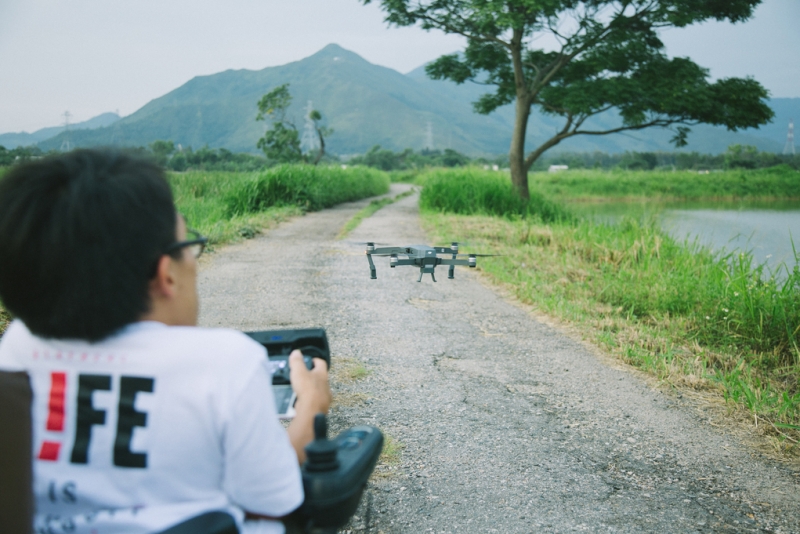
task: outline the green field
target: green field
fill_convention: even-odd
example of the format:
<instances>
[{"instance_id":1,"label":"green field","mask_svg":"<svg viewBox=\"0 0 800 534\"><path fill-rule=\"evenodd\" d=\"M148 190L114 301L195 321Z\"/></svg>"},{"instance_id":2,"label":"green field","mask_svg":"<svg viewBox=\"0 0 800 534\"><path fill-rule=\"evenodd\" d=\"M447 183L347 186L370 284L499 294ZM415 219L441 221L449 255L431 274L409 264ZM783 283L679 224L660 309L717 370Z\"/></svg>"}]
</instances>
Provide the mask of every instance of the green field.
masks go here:
<instances>
[{"instance_id":1,"label":"green field","mask_svg":"<svg viewBox=\"0 0 800 534\"><path fill-rule=\"evenodd\" d=\"M476 201L473 216L429 207L423 211L423 220L434 241L458 239L474 249L503 255L481 263L481 269L522 301L578 329L589 339L626 361L673 384L718 392L734 405L750 411L775 435L778 445L791 445L800 438L800 352L797 335L800 327L800 271L793 266L783 271L781 280L769 276L747 253L723 256L671 238L655 224L629 219L613 226L587 220L558 220L545 224L540 216L490 217L484 205ZM770 195L790 190L782 173L777 173L773 184L759 176ZM459 197L463 182L474 183L475 175L462 179L455 172L450 175L450 196ZM592 177L608 182L605 176L588 174L570 185L584 194ZM676 190L682 185L665 182L671 173L663 173L657 181L665 190ZM649 181L648 172L632 173L628 182ZM486 173L486 191L496 188L495 178ZM629 195L630 187L620 185L621 196ZM706 183L704 191L716 190Z\"/></svg>"},{"instance_id":2,"label":"green field","mask_svg":"<svg viewBox=\"0 0 800 534\"><path fill-rule=\"evenodd\" d=\"M545 172L530 173L529 187L548 198L560 200L576 200L623 199L640 200L644 199L659 200L719 200L768 198L781 199L800 199L800 173L785 164L767 169L714 171L707 174L700 174L696 171L634 171L570 170L553 173Z\"/></svg>"}]
</instances>

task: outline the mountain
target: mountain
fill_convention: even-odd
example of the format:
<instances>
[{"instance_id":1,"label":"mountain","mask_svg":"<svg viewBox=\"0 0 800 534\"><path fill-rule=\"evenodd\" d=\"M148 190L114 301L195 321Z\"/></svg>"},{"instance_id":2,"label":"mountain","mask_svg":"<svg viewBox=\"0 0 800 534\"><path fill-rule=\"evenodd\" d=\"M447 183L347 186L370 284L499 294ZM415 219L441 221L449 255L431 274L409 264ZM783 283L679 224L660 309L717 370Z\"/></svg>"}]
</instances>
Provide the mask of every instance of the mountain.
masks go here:
<instances>
[{"instance_id":1,"label":"mountain","mask_svg":"<svg viewBox=\"0 0 800 534\"><path fill-rule=\"evenodd\" d=\"M65 126L59 126L40 129L32 133L21 132L0 134L0 145L8 149L12 149L17 147L33 145L54 137L65 130ZM117 113L104 113L86 121L69 125L71 130L76 130L95 129L111 125L120 119Z\"/></svg>"},{"instance_id":2,"label":"mountain","mask_svg":"<svg viewBox=\"0 0 800 534\"><path fill-rule=\"evenodd\" d=\"M513 106L506 106L487 116L474 113L471 105L486 89L471 83L457 85L448 81L436 81L426 78L423 66L405 75L391 69L371 64L356 54L332 43L308 58L285 65L258 70L230 70L207 76L197 77L111 125L91 130L71 131L69 135L72 146L121 145L144 146L158 139L171 140L183 146L225 148L234 151L256 151L255 145L267 125L254 120L257 113L256 103L266 93L280 84L289 83L294 102L287 113L301 131L308 101L312 101L334 133L326 142L330 152L342 155L362 153L377 144L395 150L424 148L429 124L432 132L434 148L452 148L471 155L504 153L508 151L513 120ZM752 144L763 150L782 151L789 116L800 118L800 99L774 99L772 103L778 116L774 123L760 130L731 133L722 128L703 126L693 128L688 149L713 153L723 152L731 143ZM672 150L669 140L673 134L664 130L650 130L606 136L579 136L559 144L558 150L619 152L627 150L643 151ZM529 123L528 145L532 147L549 137L558 127L558 119L534 113ZM608 113L593 119L598 126L611 127L620 121L615 114ZM59 149L67 134L63 133L38 144L44 149Z\"/></svg>"},{"instance_id":3,"label":"mountain","mask_svg":"<svg viewBox=\"0 0 800 534\"><path fill-rule=\"evenodd\" d=\"M288 114L302 130L304 112L310 99L335 132L326 143L330 151L339 154L362 153L377 144L393 149L423 148L427 123L431 122L437 141L467 153L498 153L506 150L507 129L504 122L474 114L463 102L446 99L411 78L391 69L371 64L359 56L336 45L329 45L316 54L297 62L258 71L232 70L208 76L196 77L177 89L152 101L139 110L109 127L86 132L72 132L72 143L77 146L112 144L145 145L157 139L168 139L182 145L220 147L236 151L255 151L256 142L263 134L267 124L255 121L257 101L267 92L280 84L289 83L294 100ZM58 148L63 140L58 137L39 144L44 149Z\"/></svg>"}]
</instances>

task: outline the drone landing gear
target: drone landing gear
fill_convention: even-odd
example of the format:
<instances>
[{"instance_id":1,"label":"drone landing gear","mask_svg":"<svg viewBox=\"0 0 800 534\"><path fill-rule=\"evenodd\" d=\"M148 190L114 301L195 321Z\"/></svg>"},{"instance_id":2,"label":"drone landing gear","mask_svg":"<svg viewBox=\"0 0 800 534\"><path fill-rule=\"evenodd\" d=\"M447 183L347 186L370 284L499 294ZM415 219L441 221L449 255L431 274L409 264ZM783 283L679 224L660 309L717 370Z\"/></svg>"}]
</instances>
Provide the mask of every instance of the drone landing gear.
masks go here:
<instances>
[{"instance_id":1,"label":"drone landing gear","mask_svg":"<svg viewBox=\"0 0 800 534\"><path fill-rule=\"evenodd\" d=\"M366 254L369 262L370 270L370 278L374 280L375 279L377 279L376 270L376 268L370 254Z\"/></svg>"},{"instance_id":2,"label":"drone landing gear","mask_svg":"<svg viewBox=\"0 0 800 534\"><path fill-rule=\"evenodd\" d=\"M425 272L425 271L422 267L420 270L420 275L418 281L419 282L421 282L423 275ZM430 272L433 282L436 282L435 276L433 271L430 271Z\"/></svg>"}]
</instances>

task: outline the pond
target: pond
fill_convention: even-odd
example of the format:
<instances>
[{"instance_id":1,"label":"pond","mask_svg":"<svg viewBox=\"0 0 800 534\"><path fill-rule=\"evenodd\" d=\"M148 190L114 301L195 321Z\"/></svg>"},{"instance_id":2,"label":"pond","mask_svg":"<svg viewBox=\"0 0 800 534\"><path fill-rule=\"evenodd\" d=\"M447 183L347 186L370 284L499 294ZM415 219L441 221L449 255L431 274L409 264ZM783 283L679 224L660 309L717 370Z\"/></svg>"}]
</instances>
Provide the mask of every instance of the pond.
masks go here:
<instances>
[{"instance_id":1,"label":"pond","mask_svg":"<svg viewBox=\"0 0 800 534\"><path fill-rule=\"evenodd\" d=\"M570 208L577 214L612 223L625 216L641 218L654 216L664 229L677 239L694 241L718 251L750 250L756 262L765 264L775 272L783 263L791 268L797 264L793 247L793 239L800 253L800 201L740 201L736 202L675 202L659 203L605 202L599 203L583 202L569 203Z\"/></svg>"}]
</instances>

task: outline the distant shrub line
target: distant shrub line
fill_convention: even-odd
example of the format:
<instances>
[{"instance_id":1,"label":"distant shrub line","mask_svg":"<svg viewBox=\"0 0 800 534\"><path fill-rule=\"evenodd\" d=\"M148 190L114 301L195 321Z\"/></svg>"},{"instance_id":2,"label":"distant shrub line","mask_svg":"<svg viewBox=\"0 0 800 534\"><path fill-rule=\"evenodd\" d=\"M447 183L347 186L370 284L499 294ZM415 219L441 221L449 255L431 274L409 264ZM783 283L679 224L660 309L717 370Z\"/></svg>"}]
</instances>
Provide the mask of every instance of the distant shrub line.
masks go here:
<instances>
[{"instance_id":1,"label":"distant shrub line","mask_svg":"<svg viewBox=\"0 0 800 534\"><path fill-rule=\"evenodd\" d=\"M701 174L695 171L601 171L588 169L551 173L535 173L530 176L529 182L531 187L540 191L548 197L567 199L597 197L606 198L691 199L800 198L800 172L784 164L770 168L750 170L740 169Z\"/></svg>"}]
</instances>

